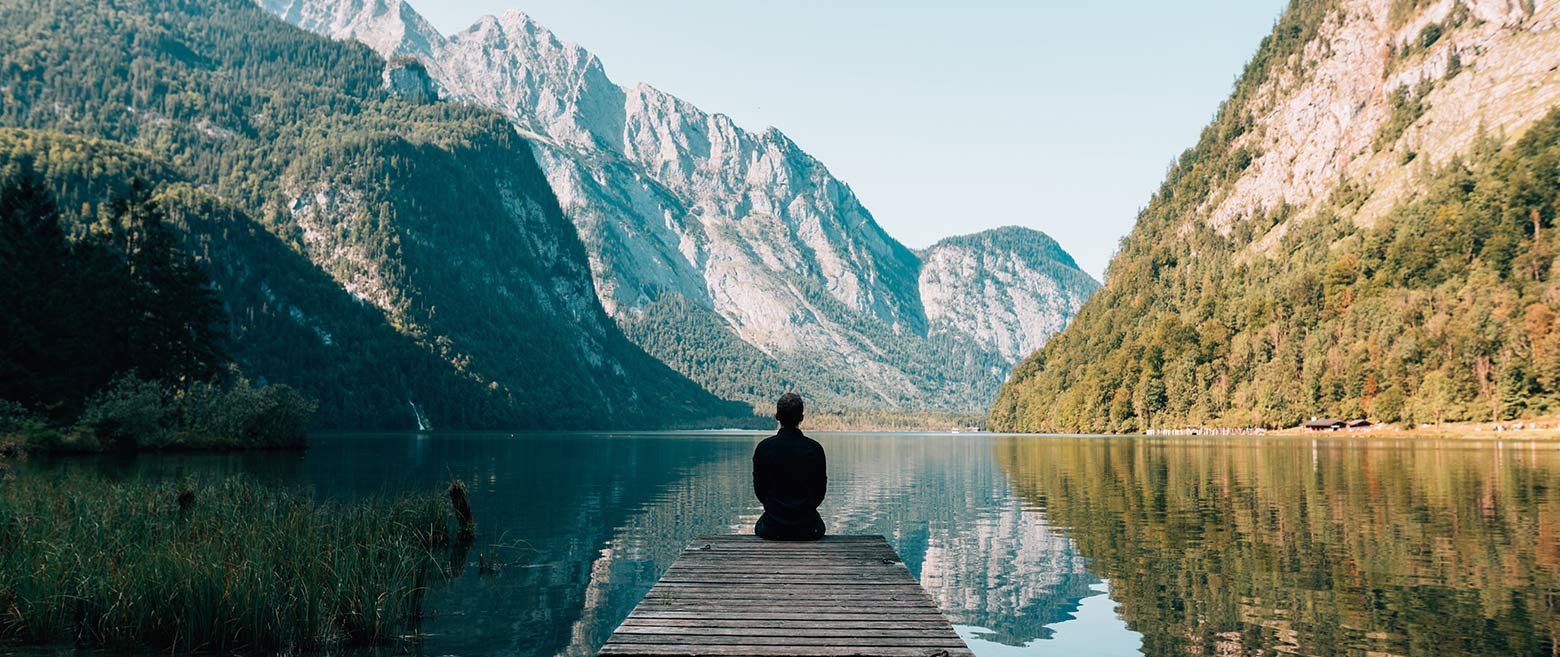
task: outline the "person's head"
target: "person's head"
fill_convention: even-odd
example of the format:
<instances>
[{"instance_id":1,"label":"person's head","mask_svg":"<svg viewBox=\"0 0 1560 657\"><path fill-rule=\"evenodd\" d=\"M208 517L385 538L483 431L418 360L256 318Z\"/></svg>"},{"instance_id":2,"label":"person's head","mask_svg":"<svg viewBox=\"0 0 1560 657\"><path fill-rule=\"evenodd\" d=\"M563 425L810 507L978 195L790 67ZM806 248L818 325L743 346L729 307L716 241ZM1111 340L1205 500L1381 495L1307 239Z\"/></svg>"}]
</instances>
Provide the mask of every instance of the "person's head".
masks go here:
<instances>
[{"instance_id":1,"label":"person's head","mask_svg":"<svg viewBox=\"0 0 1560 657\"><path fill-rule=\"evenodd\" d=\"M776 403L775 419L785 428L797 428L802 421L804 416L804 403L801 396L793 392L788 392L781 396Z\"/></svg>"}]
</instances>

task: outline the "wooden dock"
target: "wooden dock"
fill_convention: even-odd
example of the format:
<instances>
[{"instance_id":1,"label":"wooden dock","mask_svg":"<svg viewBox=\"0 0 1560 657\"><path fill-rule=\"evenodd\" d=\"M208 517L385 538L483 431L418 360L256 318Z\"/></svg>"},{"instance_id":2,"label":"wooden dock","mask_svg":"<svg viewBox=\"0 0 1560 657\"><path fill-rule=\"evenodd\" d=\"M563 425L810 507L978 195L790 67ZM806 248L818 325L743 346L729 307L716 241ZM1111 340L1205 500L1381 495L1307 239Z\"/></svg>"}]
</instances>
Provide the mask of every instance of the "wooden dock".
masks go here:
<instances>
[{"instance_id":1,"label":"wooden dock","mask_svg":"<svg viewBox=\"0 0 1560 657\"><path fill-rule=\"evenodd\" d=\"M766 541L753 536L702 536L689 545L600 650L600 657L668 656L749 657L973 657L971 652L882 536L830 536L818 542L792 543Z\"/></svg>"}]
</instances>

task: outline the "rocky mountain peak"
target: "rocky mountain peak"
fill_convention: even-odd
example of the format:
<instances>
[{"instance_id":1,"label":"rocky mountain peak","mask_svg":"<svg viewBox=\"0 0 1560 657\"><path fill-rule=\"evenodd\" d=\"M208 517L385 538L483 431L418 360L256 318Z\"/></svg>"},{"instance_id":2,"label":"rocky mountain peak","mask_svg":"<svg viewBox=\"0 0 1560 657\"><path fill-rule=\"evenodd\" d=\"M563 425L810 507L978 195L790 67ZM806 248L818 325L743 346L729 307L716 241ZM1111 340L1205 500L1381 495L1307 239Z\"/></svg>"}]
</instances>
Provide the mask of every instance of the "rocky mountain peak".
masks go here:
<instances>
[{"instance_id":1,"label":"rocky mountain peak","mask_svg":"<svg viewBox=\"0 0 1560 657\"><path fill-rule=\"evenodd\" d=\"M363 11L358 0L260 0L285 19L339 38L358 38L387 56L409 54L422 60L448 96L500 110L535 141L536 153L562 206L585 243L600 304L621 322L638 322L673 303L678 316L647 321L677 323L639 333L645 340L667 330L687 330L690 308L804 387L814 386L839 395L842 403L873 408L981 408L1011 364L1065 322L1094 282L1062 265L1001 272L998 268L1026 262L1015 254L983 261L968 272L1021 285L1038 284L1052 269L1066 276L1017 297L1055 296L1033 308L1048 317L1035 328L1018 326L1036 315L1014 315L1009 308L980 308L967 304L937 315L948 320L933 328L927 295L941 295L958 282L948 276L925 278L921 259L883 231L849 187L777 128L754 132L644 83L625 88L612 81L595 55L558 37L518 10L487 18L449 38L395 40L380 13ZM925 343L934 333L957 345L961 365L954 369L938 363ZM676 363L671 353L657 354L703 383L735 364ZM982 324L976 337L967 318L994 312L1008 319ZM978 297L997 304L1014 300L998 293ZM980 243L1001 250L1000 239Z\"/></svg>"},{"instance_id":2,"label":"rocky mountain peak","mask_svg":"<svg viewBox=\"0 0 1560 657\"><path fill-rule=\"evenodd\" d=\"M921 252L920 291L933 332L943 330L973 337L983 348L995 351L1005 359L1016 362L1040 347L1049 337L1062 329L1073 312L1099 287L1097 282L1079 268L1073 258L1045 233L1022 227L1010 226L948 238Z\"/></svg>"}]
</instances>

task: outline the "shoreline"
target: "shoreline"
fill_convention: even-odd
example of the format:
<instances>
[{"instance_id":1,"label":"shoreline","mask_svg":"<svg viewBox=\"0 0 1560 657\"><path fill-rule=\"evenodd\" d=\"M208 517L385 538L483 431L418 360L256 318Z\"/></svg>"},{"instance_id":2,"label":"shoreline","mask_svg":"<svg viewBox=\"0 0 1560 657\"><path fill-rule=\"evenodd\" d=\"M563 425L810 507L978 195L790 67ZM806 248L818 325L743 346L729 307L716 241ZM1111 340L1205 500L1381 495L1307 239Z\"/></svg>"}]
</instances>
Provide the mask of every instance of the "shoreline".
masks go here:
<instances>
[{"instance_id":1,"label":"shoreline","mask_svg":"<svg viewBox=\"0 0 1560 657\"><path fill-rule=\"evenodd\" d=\"M1110 434L1115 435L1144 435L1152 437L1279 437L1474 440L1531 440L1560 441L1560 416L1545 416L1501 422L1459 422L1409 427L1384 424L1374 424L1362 427L1330 429L1311 429L1301 426L1278 429L1194 427L1173 429L1156 429L1140 434Z\"/></svg>"}]
</instances>

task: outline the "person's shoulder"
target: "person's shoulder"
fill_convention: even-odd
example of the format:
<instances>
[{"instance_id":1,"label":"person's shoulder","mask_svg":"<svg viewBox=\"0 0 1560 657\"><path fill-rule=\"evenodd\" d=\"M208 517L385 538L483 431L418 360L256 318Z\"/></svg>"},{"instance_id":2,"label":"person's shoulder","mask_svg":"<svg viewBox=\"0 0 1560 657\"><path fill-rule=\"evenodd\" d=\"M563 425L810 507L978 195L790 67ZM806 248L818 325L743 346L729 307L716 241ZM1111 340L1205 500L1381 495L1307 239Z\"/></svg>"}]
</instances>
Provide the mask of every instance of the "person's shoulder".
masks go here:
<instances>
[{"instance_id":1,"label":"person's shoulder","mask_svg":"<svg viewBox=\"0 0 1560 657\"><path fill-rule=\"evenodd\" d=\"M768 449L776 443L783 436L776 434L765 438L759 441L754 449L759 450Z\"/></svg>"}]
</instances>

